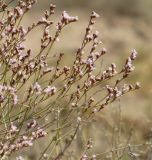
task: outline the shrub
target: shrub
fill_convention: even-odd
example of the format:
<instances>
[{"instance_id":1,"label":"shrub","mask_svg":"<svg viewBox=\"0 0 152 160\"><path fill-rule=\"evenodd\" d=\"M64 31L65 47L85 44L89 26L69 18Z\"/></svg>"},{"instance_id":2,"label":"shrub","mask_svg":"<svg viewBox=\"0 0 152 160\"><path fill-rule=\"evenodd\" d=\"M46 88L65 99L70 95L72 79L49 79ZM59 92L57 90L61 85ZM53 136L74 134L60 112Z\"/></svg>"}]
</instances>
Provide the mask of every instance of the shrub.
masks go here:
<instances>
[{"instance_id":1,"label":"shrub","mask_svg":"<svg viewBox=\"0 0 152 160\"><path fill-rule=\"evenodd\" d=\"M62 66L64 53L52 54L52 48L59 39L61 33L66 26L77 21L78 17L71 16L65 11L62 13L60 21L56 24L56 30L54 35L50 35L50 30L54 23L51 18L54 13L55 5L51 4L48 10L44 11L44 16L37 22L26 28L22 24L23 18L36 2L36 0L29 0L25 1L19 1L15 7L9 7L11 0L8 4L1 2L0 7L2 17L0 21L0 62L1 66L0 81L0 126L0 137L1 141L0 146L0 155L1 159L6 159L10 158L16 153L22 153L23 150L30 147L40 139L46 139L43 150L37 155L38 159L63 159L72 144L75 140L78 131L83 125L104 108L118 99L127 93L141 88L138 82L134 85L120 83L127 78L134 69L132 62L136 59L137 52L133 50L121 69L116 69L116 65L112 62L106 70L102 71L98 63L101 61L106 53L106 48L101 48L98 52L97 49L101 44L98 31L93 31L94 22L99 16L96 12L92 12L82 43L73 56L75 57L71 66ZM35 52L25 46L24 43L29 40L27 36L40 25L43 29L43 34L39 48L39 52L35 54ZM91 47L86 56L85 52L86 47ZM86 155L82 155L81 159L85 159ZM53 59L54 63L49 62ZM16 159L22 159L22 156Z\"/></svg>"}]
</instances>

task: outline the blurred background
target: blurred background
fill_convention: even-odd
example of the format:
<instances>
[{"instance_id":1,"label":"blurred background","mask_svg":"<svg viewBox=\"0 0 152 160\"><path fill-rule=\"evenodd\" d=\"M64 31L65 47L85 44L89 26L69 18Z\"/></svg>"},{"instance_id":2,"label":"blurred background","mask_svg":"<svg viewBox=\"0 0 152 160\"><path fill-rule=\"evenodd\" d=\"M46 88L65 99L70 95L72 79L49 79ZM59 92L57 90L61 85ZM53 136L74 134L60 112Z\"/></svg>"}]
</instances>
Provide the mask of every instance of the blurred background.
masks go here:
<instances>
[{"instance_id":1,"label":"blurred background","mask_svg":"<svg viewBox=\"0 0 152 160\"><path fill-rule=\"evenodd\" d=\"M107 50L108 55L106 55L103 63L107 65L110 63L115 62L119 66L123 64L130 53L132 49L136 49L139 54L137 59L135 62L135 66L136 68L134 72L130 77L127 82L135 83L136 81L140 82L142 87L139 91L129 94L121 99L120 103L122 108L121 112L123 121L128 131L130 127L134 128L134 135L137 141L141 141L146 140L152 130L152 61L152 0L74 0L53 0L55 1L47 0L38 0L38 3L34 7L34 9L27 14L23 20L23 24L28 25L39 19L43 14L44 11L48 8L50 3L53 3L57 5L56 12L54 18L56 22L60 19L60 16L63 10L67 10L69 14L75 16L76 14L79 18L79 22L73 23L64 30L63 38L61 34L61 40L56 45L54 51L57 52L64 52L68 55L66 60L67 64L73 53L80 45L85 31L85 27L87 26L90 14L93 10L100 14L100 17L97 21L95 30L98 30L100 32L100 36L104 46ZM116 107L120 104L116 103L114 105L110 106L102 112L100 116L95 120L99 123L95 123L95 130L102 121L106 128L109 124L114 126L116 114ZM37 45L35 45L39 36L40 38L39 32L35 32L34 36L31 37L31 41L28 42L27 45L31 46L32 43L32 49L37 50ZM103 140L94 138L96 144L100 143L104 144ZM102 134L99 128L99 132L97 129L97 134L99 137L103 135Z\"/></svg>"}]
</instances>

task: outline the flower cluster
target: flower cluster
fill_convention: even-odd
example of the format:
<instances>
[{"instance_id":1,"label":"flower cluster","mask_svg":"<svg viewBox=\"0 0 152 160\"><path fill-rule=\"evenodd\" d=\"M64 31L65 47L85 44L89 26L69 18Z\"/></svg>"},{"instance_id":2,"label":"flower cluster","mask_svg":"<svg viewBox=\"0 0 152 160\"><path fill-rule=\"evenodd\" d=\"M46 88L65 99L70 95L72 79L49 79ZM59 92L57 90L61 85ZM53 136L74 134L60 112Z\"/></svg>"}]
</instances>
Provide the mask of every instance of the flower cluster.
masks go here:
<instances>
[{"instance_id":1,"label":"flower cluster","mask_svg":"<svg viewBox=\"0 0 152 160\"><path fill-rule=\"evenodd\" d=\"M12 139L16 137L14 136L19 132L19 128L15 125L11 123L10 129L9 130L7 134L8 135L7 138L7 142L1 142L0 147L0 154L2 157L11 155L12 153L22 149L26 147L30 147L33 146L34 141L38 139L46 136L47 134L44 130L39 127L36 128L35 131L30 132L26 135L22 135L16 139ZM35 128L37 124L37 123L34 119L32 122L27 124L27 128L28 130L26 131L30 131L30 129Z\"/></svg>"},{"instance_id":2,"label":"flower cluster","mask_svg":"<svg viewBox=\"0 0 152 160\"><path fill-rule=\"evenodd\" d=\"M13 87L4 85L0 85L0 103L4 103L2 102L6 101L7 97L10 96L12 97L13 104L16 105L18 102L18 95L16 93L16 89Z\"/></svg>"},{"instance_id":3,"label":"flower cluster","mask_svg":"<svg viewBox=\"0 0 152 160\"><path fill-rule=\"evenodd\" d=\"M129 59L127 59L123 70L121 71L124 72L123 77L127 77L130 73L131 72L136 68L132 65L132 61L136 59L137 54L136 50L132 50L130 57L127 58Z\"/></svg>"}]
</instances>

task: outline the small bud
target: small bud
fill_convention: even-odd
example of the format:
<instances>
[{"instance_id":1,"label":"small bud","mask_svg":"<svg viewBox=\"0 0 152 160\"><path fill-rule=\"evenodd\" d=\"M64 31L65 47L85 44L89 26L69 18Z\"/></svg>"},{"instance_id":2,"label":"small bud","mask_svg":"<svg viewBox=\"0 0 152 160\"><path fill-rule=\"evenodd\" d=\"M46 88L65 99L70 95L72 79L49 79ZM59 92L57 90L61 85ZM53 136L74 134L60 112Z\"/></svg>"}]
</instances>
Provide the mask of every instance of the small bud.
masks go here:
<instances>
[{"instance_id":1,"label":"small bud","mask_svg":"<svg viewBox=\"0 0 152 160\"><path fill-rule=\"evenodd\" d=\"M107 54L105 53L107 52L106 48L102 48L101 55Z\"/></svg>"},{"instance_id":2,"label":"small bud","mask_svg":"<svg viewBox=\"0 0 152 160\"><path fill-rule=\"evenodd\" d=\"M135 89L137 89L141 88L141 86L139 82L136 82Z\"/></svg>"},{"instance_id":3,"label":"small bud","mask_svg":"<svg viewBox=\"0 0 152 160\"><path fill-rule=\"evenodd\" d=\"M97 14L94 10L91 15L91 18L96 18L100 17L99 14Z\"/></svg>"}]
</instances>

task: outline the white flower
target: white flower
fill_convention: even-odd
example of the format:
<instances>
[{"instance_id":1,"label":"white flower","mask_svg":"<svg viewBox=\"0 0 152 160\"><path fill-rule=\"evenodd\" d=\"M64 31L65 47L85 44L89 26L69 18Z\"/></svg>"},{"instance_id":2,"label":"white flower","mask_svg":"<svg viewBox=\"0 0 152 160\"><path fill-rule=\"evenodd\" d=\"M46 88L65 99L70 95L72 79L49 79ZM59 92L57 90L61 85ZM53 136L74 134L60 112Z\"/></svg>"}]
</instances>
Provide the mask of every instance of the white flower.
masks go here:
<instances>
[{"instance_id":1,"label":"white flower","mask_svg":"<svg viewBox=\"0 0 152 160\"><path fill-rule=\"evenodd\" d=\"M88 160L88 156L86 154L82 156L82 160Z\"/></svg>"},{"instance_id":2,"label":"white flower","mask_svg":"<svg viewBox=\"0 0 152 160\"><path fill-rule=\"evenodd\" d=\"M77 121L79 124L82 120L81 117L77 117Z\"/></svg>"},{"instance_id":3,"label":"white flower","mask_svg":"<svg viewBox=\"0 0 152 160\"><path fill-rule=\"evenodd\" d=\"M54 87L48 86L44 89L44 93L48 94L49 95L54 95L57 90L56 87L52 86Z\"/></svg>"},{"instance_id":4,"label":"white flower","mask_svg":"<svg viewBox=\"0 0 152 160\"><path fill-rule=\"evenodd\" d=\"M13 94L13 102L15 106L18 102L18 96L15 94Z\"/></svg>"},{"instance_id":5,"label":"white flower","mask_svg":"<svg viewBox=\"0 0 152 160\"><path fill-rule=\"evenodd\" d=\"M39 85L37 81L33 86L33 90L35 90L37 94L41 94L42 89L40 85Z\"/></svg>"},{"instance_id":6,"label":"white flower","mask_svg":"<svg viewBox=\"0 0 152 160\"><path fill-rule=\"evenodd\" d=\"M10 133L13 134L19 131L17 127L12 123L11 122Z\"/></svg>"},{"instance_id":7,"label":"white flower","mask_svg":"<svg viewBox=\"0 0 152 160\"><path fill-rule=\"evenodd\" d=\"M19 156L15 158L17 159L15 160L23 160L25 159L21 156Z\"/></svg>"}]
</instances>

